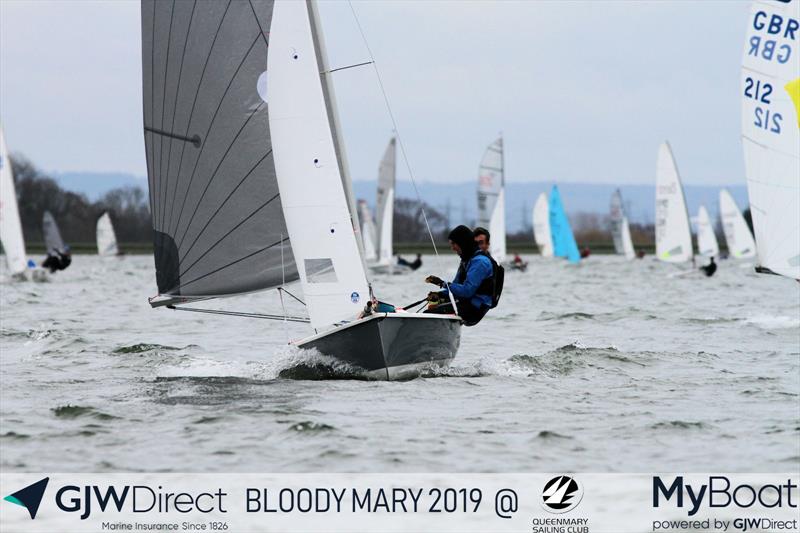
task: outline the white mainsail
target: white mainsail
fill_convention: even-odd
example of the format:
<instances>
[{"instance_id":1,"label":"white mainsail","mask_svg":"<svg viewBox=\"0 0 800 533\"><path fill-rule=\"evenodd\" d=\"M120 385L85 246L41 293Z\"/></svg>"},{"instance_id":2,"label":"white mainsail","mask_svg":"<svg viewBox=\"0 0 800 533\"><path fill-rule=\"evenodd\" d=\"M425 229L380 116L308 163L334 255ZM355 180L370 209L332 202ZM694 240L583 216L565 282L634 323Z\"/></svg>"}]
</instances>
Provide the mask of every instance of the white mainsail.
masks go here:
<instances>
[{"instance_id":1,"label":"white mainsail","mask_svg":"<svg viewBox=\"0 0 800 533\"><path fill-rule=\"evenodd\" d=\"M376 233L373 219L366 200L358 200L359 218L361 224L362 240L364 248L364 258L368 263L377 261L377 250L375 245L376 239Z\"/></svg>"},{"instance_id":2,"label":"white mainsail","mask_svg":"<svg viewBox=\"0 0 800 533\"><path fill-rule=\"evenodd\" d=\"M720 191L719 201L720 215L726 242L730 255L738 259L755 257L756 253L756 248L754 240L745 220L736 203L731 195L725 188Z\"/></svg>"},{"instance_id":3,"label":"white mainsail","mask_svg":"<svg viewBox=\"0 0 800 533\"><path fill-rule=\"evenodd\" d=\"M0 238L9 270L12 275L21 275L27 270L27 260L24 240L18 206L12 169L2 128L0 126Z\"/></svg>"},{"instance_id":4,"label":"white mainsail","mask_svg":"<svg viewBox=\"0 0 800 533\"><path fill-rule=\"evenodd\" d=\"M320 73L326 72L326 66L317 46L308 5L304 2L278 1L274 6L267 60L270 68L267 93L270 107L269 120L275 166L284 215L312 326L318 330L356 317L370 297L369 285L353 227L340 168L342 164L334 144L336 126L327 104Z\"/></svg>"},{"instance_id":5,"label":"white mainsail","mask_svg":"<svg viewBox=\"0 0 800 533\"><path fill-rule=\"evenodd\" d=\"M656 255L659 260L674 263L683 263L693 259L693 249L689 218L682 185L678 171L671 148L667 141L660 145L658 154L656 180Z\"/></svg>"},{"instance_id":6,"label":"white mainsail","mask_svg":"<svg viewBox=\"0 0 800 533\"><path fill-rule=\"evenodd\" d=\"M396 141L393 137L389 143L380 164L379 170L376 209L377 229L378 264L389 265L393 263L393 221L396 175Z\"/></svg>"},{"instance_id":7,"label":"white mainsail","mask_svg":"<svg viewBox=\"0 0 800 533\"><path fill-rule=\"evenodd\" d=\"M115 233L111 219L108 212L104 212L98 219L96 229L96 235L98 251L98 255L103 256L117 256L119 252Z\"/></svg>"},{"instance_id":8,"label":"white mainsail","mask_svg":"<svg viewBox=\"0 0 800 533\"><path fill-rule=\"evenodd\" d=\"M611 231L616 253L620 255L624 255L627 259L632 259L636 256L631 239L628 221L624 208L620 191L617 189L612 195L610 205L610 211Z\"/></svg>"},{"instance_id":9,"label":"white mainsail","mask_svg":"<svg viewBox=\"0 0 800 533\"><path fill-rule=\"evenodd\" d=\"M699 209L696 223L697 227L697 232L698 254L704 257L716 257L720 254L718 244L712 223L708 213L705 207L701 205Z\"/></svg>"},{"instance_id":10,"label":"white mainsail","mask_svg":"<svg viewBox=\"0 0 800 533\"><path fill-rule=\"evenodd\" d=\"M499 138L487 148L479 167L478 196L478 225L488 229L491 235L490 252L493 258L499 263L505 259L506 253L506 244L504 183L504 166L503 139Z\"/></svg>"},{"instance_id":11,"label":"white mainsail","mask_svg":"<svg viewBox=\"0 0 800 533\"><path fill-rule=\"evenodd\" d=\"M541 192L533 208L532 219L534 238L540 252L543 257L553 257L553 247L549 219L549 202L546 192Z\"/></svg>"},{"instance_id":12,"label":"white mainsail","mask_svg":"<svg viewBox=\"0 0 800 533\"><path fill-rule=\"evenodd\" d=\"M798 21L800 17L800 1L753 1L744 50L741 75L742 105L742 135L745 169L760 272L766 271L800 280L800 65L798 41Z\"/></svg>"}]
</instances>

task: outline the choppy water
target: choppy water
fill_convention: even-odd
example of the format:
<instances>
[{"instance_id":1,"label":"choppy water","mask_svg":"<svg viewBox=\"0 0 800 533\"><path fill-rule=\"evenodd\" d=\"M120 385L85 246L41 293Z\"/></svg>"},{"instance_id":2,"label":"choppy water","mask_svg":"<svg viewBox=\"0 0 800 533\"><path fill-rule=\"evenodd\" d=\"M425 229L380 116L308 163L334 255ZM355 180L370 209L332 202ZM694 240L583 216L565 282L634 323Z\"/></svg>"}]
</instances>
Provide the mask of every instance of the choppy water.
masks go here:
<instances>
[{"instance_id":1,"label":"choppy water","mask_svg":"<svg viewBox=\"0 0 800 533\"><path fill-rule=\"evenodd\" d=\"M302 337L308 325L152 310L145 299L156 291L151 258L142 256L108 260L78 255L70 268L45 284L2 284L0 358L0 467L6 471L408 471L784 471L800 467L800 284L783 278L757 275L733 262L723 262L716 277L667 277L677 270L649 259L630 263L614 257L593 257L577 268L535 257L527 273L508 273L502 304L477 327L463 329L461 349L451 369L406 382L370 382L352 378L352 370L319 356L289 348L285 341ZM403 304L419 298L429 289L421 281L426 273L441 273L431 257L418 274L375 278L376 293L385 300ZM268 293L206 304L210 307L280 313L278 296ZM289 304L288 313L300 313L299 304Z\"/></svg>"}]
</instances>

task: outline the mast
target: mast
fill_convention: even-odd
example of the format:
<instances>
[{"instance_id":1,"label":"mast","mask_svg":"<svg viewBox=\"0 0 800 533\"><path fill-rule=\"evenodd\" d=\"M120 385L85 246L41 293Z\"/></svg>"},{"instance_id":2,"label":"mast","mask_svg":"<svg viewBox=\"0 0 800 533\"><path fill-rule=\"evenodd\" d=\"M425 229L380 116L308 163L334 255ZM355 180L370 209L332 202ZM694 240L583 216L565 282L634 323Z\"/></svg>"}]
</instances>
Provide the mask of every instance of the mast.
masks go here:
<instances>
[{"instance_id":1,"label":"mast","mask_svg":"<svg viewBox=\"0 0 800 533\"><path fill-rule=\"evenodd\" d=\"M326 105L333 141L342 182L352 223L365 272L367 271L364 256L364 245L361 233L356 201L352 189L352 182L349 172L344 141L342 137L336 102L334 85L330 76L329 68L323 33L316 0L306 0L310 18L311 32L322 82L322 89Z\"/></svg>"}]
</instances>

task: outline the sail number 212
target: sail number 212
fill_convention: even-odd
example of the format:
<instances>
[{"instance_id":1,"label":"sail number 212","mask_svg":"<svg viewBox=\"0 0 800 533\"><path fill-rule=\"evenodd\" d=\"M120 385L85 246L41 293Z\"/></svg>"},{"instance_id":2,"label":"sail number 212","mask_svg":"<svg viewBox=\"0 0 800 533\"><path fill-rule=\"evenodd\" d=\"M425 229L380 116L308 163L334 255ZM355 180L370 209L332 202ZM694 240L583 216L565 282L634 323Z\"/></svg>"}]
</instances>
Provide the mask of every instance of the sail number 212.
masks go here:
<instances>
[{"instance_id":1,"label":"sail number 212","mask_svg":"<svg viewBox=\"0 0 800 533\"><path fill-rule=\"evenodd\" d=\"M773 91L773 86L769 83L756 80L749 76L745 79L744 96L757 102L769 105L771 102L770 97ZM754 125L759 128L775 133L780 134L781 130L782 115L771 111L757 104L754 109Z\"/></svg>"}]
</instances>

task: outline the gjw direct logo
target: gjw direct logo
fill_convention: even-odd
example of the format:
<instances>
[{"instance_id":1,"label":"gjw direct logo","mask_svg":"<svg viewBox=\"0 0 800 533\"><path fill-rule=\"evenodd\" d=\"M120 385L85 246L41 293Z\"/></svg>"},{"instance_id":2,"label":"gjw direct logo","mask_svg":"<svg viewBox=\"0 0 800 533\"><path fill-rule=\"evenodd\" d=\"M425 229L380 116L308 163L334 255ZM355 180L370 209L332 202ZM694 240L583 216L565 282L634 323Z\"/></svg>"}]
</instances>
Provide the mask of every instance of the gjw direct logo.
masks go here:
<instances>
[{"instance_id":1,"label":"gjw direct logo","mask_svg":"<svg viewBox=\"0 0 800 533\"><path fill-rule=\"evenodd\" d=\"M46 477L12 494L5 497L4 500L26 508L30 515L31 519L35 518L44 494L46 488L50 477Z\"/></svg>"},{"instance_id":2,"label":"gjw direct logo","mask_svg":"<svg viewBox=\"0 0 800 533\"><path fill-rule=\"evenodd\" d=\"M550 479L545 485L542 492L540 503L545 510L551 513L559 514L568 512L577 507L583 496L583 488L573 477L562 475Z\"/></svg>"}]
</instances>

